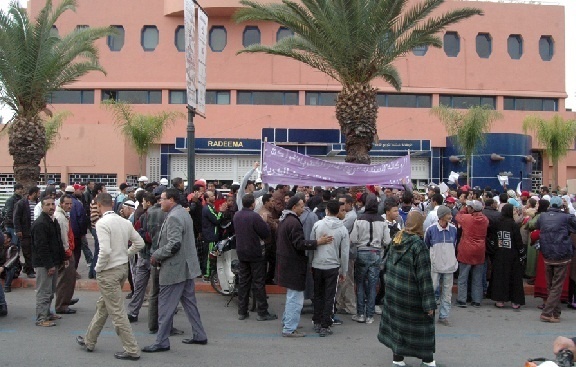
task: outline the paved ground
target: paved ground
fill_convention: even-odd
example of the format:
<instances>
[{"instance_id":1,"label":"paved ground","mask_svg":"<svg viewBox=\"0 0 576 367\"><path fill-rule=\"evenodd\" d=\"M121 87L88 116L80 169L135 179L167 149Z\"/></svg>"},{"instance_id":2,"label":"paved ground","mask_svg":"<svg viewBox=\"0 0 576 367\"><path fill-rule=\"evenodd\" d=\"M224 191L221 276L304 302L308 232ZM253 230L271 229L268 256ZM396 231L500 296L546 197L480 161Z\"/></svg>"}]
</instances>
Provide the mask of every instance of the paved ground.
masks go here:
<instances>
[{"instance_id":1,"label":"paved ground","mask_svg":"<svg viewBox=\"0 0 576 367\"><path fill-rule=\"evenodd\" d=\"M347 315L342 315L345 321L343 325L334 327L334 335L324 338L314 335L299 339L281 338L281 321L257 322L254 316L246 321L237 321L234 301L229 308L225 308L226 298L216 294L198 294L199 306L210 344L203 346L182 344L181 340L192 332L182 312L175 316L175 325L186 331L185 335L171 338L172 350L166 353L144 354L139 362L119 361L114 359L113 353L122 350L110 321L106 326L93 353L84 352L74 341L75 336L83 334L92 317L98 292L78 291L75 296L80 297L76 315L65 315L54 328L39 328L34 325L35 291L28 288L19 288L8 294L9 316L0 319L0 366L92 366L217 366L221 367L234 366L391 366L391 352L376 339L378 321L370 325L354 323ZM491 302L485 301L482 308L452 309L453 327L437 326L437 361L440 365L465 367L496 366L523 366L526 357L551 356L551 342L556 335L576 336L576 312L567 309L562 315L563 322L559 324L545 324L538 320L537 301L529 297L529 305L520 312L514 312L509 308L503 310L494 308ZM147 333L147 308L142 308L139 322L132 325L140 347L154 343L154 336ZM285 300L283 295L270 295L270 310L281 313ZM307 314L302 317L302 331L311 331L311 315ZM410 358L406 360L409 366L418 366L420 361Z\"/></svg>"}]
</instances>

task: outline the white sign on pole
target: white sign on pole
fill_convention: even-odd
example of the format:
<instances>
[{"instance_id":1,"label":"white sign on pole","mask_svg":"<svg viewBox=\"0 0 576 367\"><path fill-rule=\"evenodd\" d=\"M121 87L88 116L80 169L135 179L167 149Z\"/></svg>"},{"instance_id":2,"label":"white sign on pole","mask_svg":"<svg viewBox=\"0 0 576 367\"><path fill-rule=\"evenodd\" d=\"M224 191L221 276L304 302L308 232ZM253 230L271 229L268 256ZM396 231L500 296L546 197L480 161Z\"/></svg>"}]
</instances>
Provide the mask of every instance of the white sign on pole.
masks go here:
<instances>
[{"instance_id":1,"label":"white sign on pole","mask_svg":"<svg viewBox=\"0 0 576 367\"><path fill-rule=\"evenodd\" d=\"M196 67L195 46L196 42L195 10L196 6L193 0L185 0L184 7L185 40L186 70L187 94L187 104L192 107L196 108Z\"/></svg>"},{"instance_id":2,"label":"white sign on pole","mask_svg":"<svg viewBox=\"0 0 576 367\"><path fill-rule=\"evenodd\" d=\"M198 53L197 57L198 63L197 86L198 86L197 107L198 112L205 115L206 82L206 64L207 42L208 16L202 9L198 9Z\"/></svg>"}]
</instances>

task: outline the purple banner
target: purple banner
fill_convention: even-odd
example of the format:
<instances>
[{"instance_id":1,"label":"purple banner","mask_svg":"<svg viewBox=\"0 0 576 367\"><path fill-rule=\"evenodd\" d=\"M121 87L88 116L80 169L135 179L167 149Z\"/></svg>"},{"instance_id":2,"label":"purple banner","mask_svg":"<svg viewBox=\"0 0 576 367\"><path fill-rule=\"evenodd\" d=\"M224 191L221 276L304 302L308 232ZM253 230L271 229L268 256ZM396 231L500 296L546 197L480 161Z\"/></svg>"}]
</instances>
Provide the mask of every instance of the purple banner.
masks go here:
<instances>
[{"instance_id":1,"label":"purple banner","mask_svg":"<svg viewBox=\"0 0 576 367\"><path fill-rule=\"evenodd\" d=\"M265 142L264 147L262 170L261 178L264 183L275 184L284 184L310 186L345 186L378 185L401 188L403 182L410 182L411 169L409 156L402 157L387 163L367 165L333 162L327 161L297 153Z\"/></svg>"}]
</instances>

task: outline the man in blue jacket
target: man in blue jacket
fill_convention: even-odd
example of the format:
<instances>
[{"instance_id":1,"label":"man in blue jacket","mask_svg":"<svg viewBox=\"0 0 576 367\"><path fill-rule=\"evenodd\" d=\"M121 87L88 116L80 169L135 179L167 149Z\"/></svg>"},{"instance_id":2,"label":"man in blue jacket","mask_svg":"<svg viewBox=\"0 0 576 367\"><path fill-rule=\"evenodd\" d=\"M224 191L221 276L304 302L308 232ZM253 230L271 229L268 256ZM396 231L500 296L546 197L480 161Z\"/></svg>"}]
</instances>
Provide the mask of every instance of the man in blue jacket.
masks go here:
<instances>
[{"instance_id":1,"label":"man in blue jacket","mask_svg":"<svg viewBox=\"0 0 576 367\"><path fill-rule=\"evenodd\" d=\"M260 215L254 212L255 202L255 198L253 194L246 194L242 199L242 204L243 208L235 214L233 221L236 237L236 250L240 263L238 277L239 275L238 304L238 320L244 320L249 316L248 312L249 294L250 288L252 288L258 311L257 321L276 320L277 316L268 312L268 304L266 298L265 282L266 274L266 260L263 241L270 235L270 230L265 222Z\"/></svg>"},{"instance_id":2,"label":"man in blue jacket","mask_svg":"<svg viewBox=\"0 0 576 367\"><path fill-rule=\"evenodd\" d=\"M571 261L573 253L572 245L572 241L570 237L570 233L576 233L576 217L562 211L562 198L555 196L550 199L550 207L548 211L541 214L535 226L536 229L540 229L540 250L544 259L546 270L546 279L549 295L544 308L539 319L544 322L556 323L560 322L560 299L563 285L567 272L568 265Z\"/></svg>"}]
</instances>

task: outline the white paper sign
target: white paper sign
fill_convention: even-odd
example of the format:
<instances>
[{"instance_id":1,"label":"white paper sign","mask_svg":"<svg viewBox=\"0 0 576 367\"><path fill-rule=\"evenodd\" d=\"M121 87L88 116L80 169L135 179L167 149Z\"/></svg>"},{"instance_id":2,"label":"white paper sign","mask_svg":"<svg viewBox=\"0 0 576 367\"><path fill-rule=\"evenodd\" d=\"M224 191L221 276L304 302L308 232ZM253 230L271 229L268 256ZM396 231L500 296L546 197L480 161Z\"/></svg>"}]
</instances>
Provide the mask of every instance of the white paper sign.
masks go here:
<instances>
[{"instance_id":1,"label":"white paper sign","mask_svg":"<svg viewBox=\"0 0 576 367\"><path fill-rule=\"evenodd\" d=\"M453 184L457 183L459 175L456 172L452 171L451 172L448 179L448 183Z\"/></svg>"},{"instance_id":2,"label":"white paper sign","mask_svg":"<svg viewBox=\"0 0 576 367\"><path fill-rule=\"evenodd\" d=\"M186 76L187 90L187 104L192 107L196 108L196 67L195 46L196 42L195 31L195 10L196 6L193 0L185 0L184 13L185 37Z\"/></svg>"},{"instance_id":3,"label":"white paper sign","mask_svg":"<svg viewBox=\"0 0 576 367\"><path fill-rule=\"evenodd\" d=\"M200 9L198 9L198 57L197 59L198 63L197 86L197 109L201 114L205 115L206 82L206 63L207 41L208 17L206 13Z\"/></svg>"},{"instance_id":4,"label":"white paper sign","mask_svg":"<svg viewBox=\"0 0 576 367\"><path fill-rule=\"evenodd\" d=\"M449 188L446 184L442 182L442 183L439 184L440 193L442 194L446 193L449 189Z\"/></svg>"},{"instance_id":5,"label":"white paper sign","mask_svg":"<svg viewBox=\"0 0 576 367\"><path fill-rule=\"evenodd\" d=\"M508 177L509 176L502 176L498 175L498 180L502 186L507 185L508 185L509 182Z\"/></svg>"}]
</instances>

